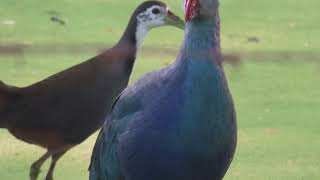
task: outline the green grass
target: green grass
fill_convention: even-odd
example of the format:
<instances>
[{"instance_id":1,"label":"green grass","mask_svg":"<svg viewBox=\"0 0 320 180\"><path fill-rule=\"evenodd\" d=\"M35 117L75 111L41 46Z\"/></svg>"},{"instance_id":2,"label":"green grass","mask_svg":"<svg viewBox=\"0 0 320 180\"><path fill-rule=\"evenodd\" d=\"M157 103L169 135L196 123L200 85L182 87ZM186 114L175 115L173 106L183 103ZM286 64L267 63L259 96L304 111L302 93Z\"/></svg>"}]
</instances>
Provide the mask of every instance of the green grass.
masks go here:
<instances>
[{"instance_id":1,"label":"green grass","mask_svg":"<svg viewBox=\"0 0 320 180\"><path fill-rule=\"evenodd\" d=\"M40 43L65 43L69 44L86 43L112 43L116 41L121 34L123 29L127 24L128 18L135 7L141 0L120 1L110 0L94 0L89 2L82 0L75 1L69 0L48 1L34 0L23 1L11 0L2 0L0 3L0 21L7 20L16 20L16 26L8 26L0 23L0 36L1 42L21 42L37 44ZM307 3L299 0L282 0L260 1L244 0L240 1L228 0L221 1L221 10L223 26L223 31L222 36L224 49L242 51L259 50L264 51L268 50L273 51L317 51L320 47L320 38L317 38L320 32L318 20L319 18L318 7L320 7L320 2L316 0L309 0ZM181 32L168 28L155 30L147 40L146 45L175 47L179 44L182 36ZM50 16L47 11L54 11L59 13L61 18L67 21L67 25L63 27L49 21ZM166 0L173 11L182 16L181 4L179 0ZM248 36L256 36L262 41L258 44L245 43ZM162 38L169 34L171 38Z\"/></svg>"},{"instance_id":2,"label":"green grass","mask_svg":"<svg viewBox=\"0 0 320 180\"><path fill-rule=\"evenodd\" d=\"M319 82L320 72L319 54L320 46L320 28L318 10L320 3L316 0L311 0L307 2L295 0L244 1L222 0L221 4L222 24L222 43L224 52L241 52L243 63L237 66L226 65L227 77L236 103L239 129L239 141L236 156L225 180L320 180L320 110L320 86ZM61 0L48 2L37 0L22 1L10 0L1 0L0 5L0 44L23 43L32 44L38 47L54 44L83 45L104 44L112 44L119 38L131 12L138 0L123 1L109 0L79 1ZM59 52L36 52L17 55L0 55L0 79L8 83L20 86L24 86L42 79L54 73L90 58L96 54L96 50L91 49L78 53L71 53L67 50ZM20 180L27 179L30 164L42 154L44 150L35 146L29 145L15 139L4 130L0 130L0 179ZM163 67L174 60L176 54L156 53L151 52L147 48L165 47L178 51L183 34L180 30L170 28L156 29L147 37L144 50L139 54L131 82L147 72ZM55 172L55 179L85 180L88 176L87 169L96 134L82 144L69 152L59 162ZM57 10L68 24L64 28L51 23L47 14L47 10ZM180 0L167 0L173 10L181 14ZM16 20L16 25L10 26L1 24L3 20ZM255 37L259 38L259 43L247 43L247 37ZM48 162L42 171L46 172L48 168ZM42 172L41 179L46 174Z\"/></svg>"}]
</instances>

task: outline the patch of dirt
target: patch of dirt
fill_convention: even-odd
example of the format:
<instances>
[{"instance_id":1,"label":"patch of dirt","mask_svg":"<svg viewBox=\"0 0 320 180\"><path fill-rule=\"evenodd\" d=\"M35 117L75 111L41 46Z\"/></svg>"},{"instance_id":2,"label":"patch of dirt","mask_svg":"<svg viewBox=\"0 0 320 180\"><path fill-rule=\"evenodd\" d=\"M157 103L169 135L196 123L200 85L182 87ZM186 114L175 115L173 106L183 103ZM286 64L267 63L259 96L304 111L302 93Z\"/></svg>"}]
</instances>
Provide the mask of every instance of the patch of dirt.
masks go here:
<instances>
[{"instance_id":1,"label":"patch of dirt","mask_svg":"<svg viewBox=\"0 0 320 180\"><path fill-rule=\"evenodd\" d=\"M265 134L267 135L274 136L272 135L277 135L281 132L280 129L274 128L265 128L264 131Z\"/></svg>"},{"instance_id":2,"label":"patch of dirt","mask_svg":"<svg viewBox=\"0 0 320 180\"><path fill-rule=\"evenodd\" d=\"M106 49L110 48L112 45L109 44L97 43L73 45L63 44L51 44L39 45L18 43L12 44L0 44L0 55L15 55L22 56L28 53L50 54L61 53L69 53L71 54L75 53L90 52L95 52L99 53ZM320 62L320 52L283 52L259 52L249 53L225 52L222 54L222 58L223 62L228 63L234 65L240 65L244 59L264 60L268 59L269 60L283 61L284 62L292 60L304 60L315 61ZM142 50L145 54L154 55L163 55L163 54L175 56L178 54L179 48L175 49L154 47L143 47Z\"/></svg>"},{"instance_id":3,"label":"patch of dirt","mask_svg":"<svg viewBox=\"0 0 320 180\"><path fill-rule=\"evenodd\" d=\"M14 54L12 55L17 54L23 54L26 49L29 46L22 44L14 44L6 45L0 44L0 55L3 54L12 54L10 55Z\"/></svg>"}]
</instances>

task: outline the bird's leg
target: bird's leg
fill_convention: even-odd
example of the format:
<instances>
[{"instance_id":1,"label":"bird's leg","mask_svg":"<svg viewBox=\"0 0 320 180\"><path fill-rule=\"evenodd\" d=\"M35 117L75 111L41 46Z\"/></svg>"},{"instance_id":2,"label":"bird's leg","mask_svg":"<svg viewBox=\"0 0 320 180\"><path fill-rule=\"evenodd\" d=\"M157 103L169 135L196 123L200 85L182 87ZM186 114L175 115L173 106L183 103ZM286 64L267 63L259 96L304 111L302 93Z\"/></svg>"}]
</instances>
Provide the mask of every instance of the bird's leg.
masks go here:
<instances>
[{"instance_id":1,"label":"bird's leg","mask_svg":"<svg viewBox=\"0 0 320 180\"><path fill-rule=\"evenodd\" d=\"M45 180L53 180L53 173L56 163L63 155L67 150L61 152L59 152L55 154L52 155L52 161L48 172Z\"/></svg>"},{"instance_id":2,"label":"bird's leg","mask_svg":"<svg viewBox=\"0 0 320 180\"><path fill-rule=\"evenodd\" d=\"M74 146L67 146L63 148L57 151L56 150L54 154L53 152L52 159L52 161L48 172L45 180L53 180L53 172L56 164L59 159L72 147Z\"/></svg>"},{"instance_id":3,"label":"bird's leg","mask_svg":"<svg viewBox=\"0 0 320 180\"><path fill-rule=\"evenodd\" d=\"M52 154L52 152L51 154L48 150L44 155L40 157L37 161L33 163L30 169L30 173L29 175L31 180L36 180L40 172L40 169L43 164Z\"/></svg>"}]
</instances>

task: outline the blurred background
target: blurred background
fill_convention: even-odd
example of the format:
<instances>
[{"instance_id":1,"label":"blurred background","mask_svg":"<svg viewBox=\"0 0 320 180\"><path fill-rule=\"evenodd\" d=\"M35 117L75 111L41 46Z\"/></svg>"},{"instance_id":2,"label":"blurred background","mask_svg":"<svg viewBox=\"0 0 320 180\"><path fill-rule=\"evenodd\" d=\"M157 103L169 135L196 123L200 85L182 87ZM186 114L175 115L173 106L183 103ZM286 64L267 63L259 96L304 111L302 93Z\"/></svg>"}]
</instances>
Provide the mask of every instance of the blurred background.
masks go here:
<instances>
[{"instance_id":1,"label":"blurred background","mask_svg":"<svg viewBox=\"0 0 320 180\"><path fill-rule=\"evenodd\" d=\"M319 0L267 0L263 1L245 0L221 0L222 45L227 76L237 107L239 134L238 148L234 160L225 180L305 180L320 180L320 37L319 8L320 4ZM142 0L57 0L53 1L33 0L0 0L0 79L6 83L18 86L26 86L43 79L55 73L93 57L102 50L110 47L120 38L132 12ZM183 32L175 28L167 27L153 30L147 37L142 50L138 56L131 82L147 72L164 67L174 61L183 37ZM29 167L45 150L35 146L26 144L14 138L5 130L0 129L0 180L19 180L28 178ZM81 145L68 152L58 163L55 173L55 179L84 180L89 176L87 171L96 133ZM181 17L183 13L180 0L163 0ZM48 170L49 160L43 170ZM45 177L44 172L40 178Z\"/></svg>"}]
</instances>

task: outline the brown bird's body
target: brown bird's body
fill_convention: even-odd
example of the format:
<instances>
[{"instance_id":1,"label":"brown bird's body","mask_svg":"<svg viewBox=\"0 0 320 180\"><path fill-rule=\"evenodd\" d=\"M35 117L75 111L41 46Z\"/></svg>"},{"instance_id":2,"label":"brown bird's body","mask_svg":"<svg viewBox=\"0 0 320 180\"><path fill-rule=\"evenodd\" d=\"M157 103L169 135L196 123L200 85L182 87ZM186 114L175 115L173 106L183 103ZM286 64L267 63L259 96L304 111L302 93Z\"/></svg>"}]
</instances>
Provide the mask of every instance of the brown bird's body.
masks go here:
<instances>
[{"instance_id":1,"label":"brown bird's body","mask_svg":"<svg viewBox=\"0 0 320 180\"><path fill-rule=\"evenodd\" d=\"M132 46L124 49L115 47L96 57L90 60L59 73L28 87L22 88L8 88L10 95L7 100L8 102L5 111L2 115L2 121L7 122L5 126L10 132L18 138L33 144L36 144L45 147L50 146L50 144L44 144L35 140L28 140L28 136L20 137L19 134L24 134L24 131L31 136L39 131L45 134L49 133L52 137L57 131L60 137L55 137L58 139L63 137L63 141L69 142L73 144L78 144L99 128L109 110L114 99L127 85L135 57L129 55L134 55L135 50Z\"/></svg>"},{"instance_id":2,"label":"brown bird's body","mask_svg":"<svg viewBox=\"0 0 320 180\"><path fill-rule=\"evenodd\" d=\"M74 146L81 143L100 127L109 111L111 105L113 101L117 96L127 85L132 69L135 57L135 49L129 46L122 48L116 46L91 59L30 86L22 88L12 87L2 85L2 93L0 99L0 128L7 128L10 133L17 138L28 143L37 145L47 149L47 153L34 163L30 172L31 179L36 179L41 166L45 160L52 156L53 163L47 179L51 178L56 161L67 151Z\"/></svg>"},{"instance_id":3,"label":"brown bird's body","mask_svg":"<svg viewBox=\"0 0 320 180\"><path fill-rule=\"evenodd\" d=\"M146 13L151 13L150 9L155 8L166 8L165 4L157 1L147 1L138 7L134 13L124 34L118 43L112 48L91 59L52 76L44 80L27 87L21 88L6 85L0 81L0 128L6 128L13 135L17 138L28 143L38 145L48 150L42 157L31 166L30 175L31 180L37 179L42 164L52 155L52 162L48 173L46 179L51 180L56 162L64 153L74 146L81 143L100 127L110 110L112 104L114 100L123 89L127 86L134 63L139 43L145 34L136 35L140 28L146 28L143 23L150 21L155 21L159 18L163 18L163 22L159 21L151 26L147 26L147 31L154 27L170 24L166 21L171 19L171 25L178 26L182 21L168 11L161 15L155 16L152 18L148 17ZM148 21L140 21L138 17L142 12ZM176 21L174 24L172 20Z\"/></svg>"}]
</instances>

